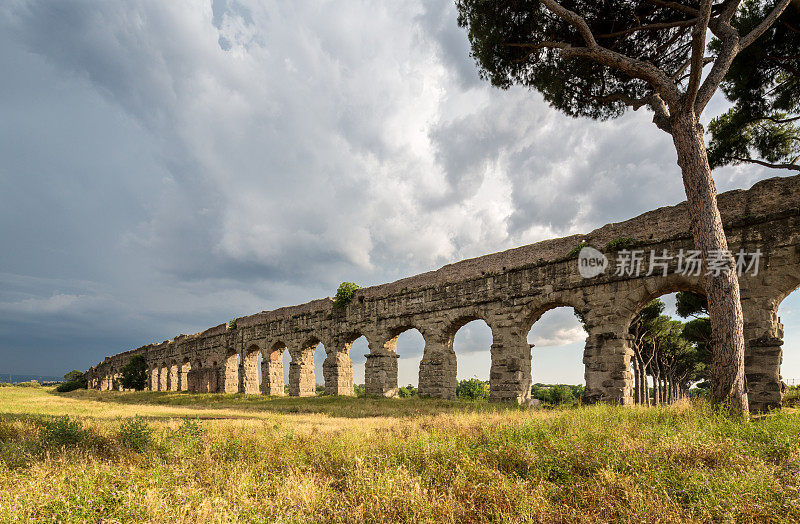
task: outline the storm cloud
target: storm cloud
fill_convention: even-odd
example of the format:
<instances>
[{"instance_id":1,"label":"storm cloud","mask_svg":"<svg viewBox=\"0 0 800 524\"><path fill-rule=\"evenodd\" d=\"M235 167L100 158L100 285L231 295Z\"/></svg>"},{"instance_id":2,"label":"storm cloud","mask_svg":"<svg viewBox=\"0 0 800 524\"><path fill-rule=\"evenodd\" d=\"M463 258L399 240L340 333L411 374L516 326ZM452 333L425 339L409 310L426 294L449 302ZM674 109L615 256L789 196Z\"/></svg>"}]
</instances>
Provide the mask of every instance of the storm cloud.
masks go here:
<instances>
[{"instance_id":1,"label":"storm cloud","mask_svg":"<svg viewBox=\"0 0 800 524\"><path fill-rule=\"evenodd\" d=\"M72 368L85 368L118 351L196 331L237 316L331 295L343 279L369 286L435 268L446 263L547 238L584 231L684 199L671 139L654 127L644 110L607 123L570 119L549 108L539 95L522 89L496 90L479 79L451 2L169 1L9 0L0 7L0 67L7 73L0 85L0 241L0 371L59 375ZM566 317L544 324L538 340L547 347L580 343L583 336ZM742 166L717 173L719 190L745 186L776 173ZM467 334L459 354L486 352L486 334ZM484 376L489 372L466 358L458 374ZM361 350L353 359L363 366Z\"/></svg>"}]
</instances>

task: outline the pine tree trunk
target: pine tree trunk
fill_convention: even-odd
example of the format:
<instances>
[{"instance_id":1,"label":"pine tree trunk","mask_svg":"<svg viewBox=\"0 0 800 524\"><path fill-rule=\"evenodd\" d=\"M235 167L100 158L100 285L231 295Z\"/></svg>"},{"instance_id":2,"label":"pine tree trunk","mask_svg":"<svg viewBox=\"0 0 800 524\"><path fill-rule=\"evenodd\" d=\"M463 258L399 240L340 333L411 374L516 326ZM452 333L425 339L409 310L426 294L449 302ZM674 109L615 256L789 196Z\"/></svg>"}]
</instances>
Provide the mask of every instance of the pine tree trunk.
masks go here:
<instances>
[{"instance_id":1,"label":"pine tree trunk","mask_svg":"<svg viewBox=\"0 0 800 524\"><path fill-rule=\"evenodd\" d=\"M712 330L713 348L711 367L712 401L716 403L728 403L733 410L747 414L749 410L745 383L743 317L740 299L740 290L733 257L726 256L730 271L704 275ZM672 135L683 177L695 247L701 251L703 259L707 261L711 252L725 252L729 249L717 203L716 188L712 177L701 130L693 111L688 111L671 117Z\"/></svg>"},{"instance_id":2,"label":"pine tree trunk","mask_svg":"<svg viewBox=\"0 0 800 524\"><path fill-rule=\"evenodd\" d=\"M635 389L634 402L636 404L640 404L641 388L639 368L639 360L635 354L632 360L634 380L634 391Z\"/></svg>"}]
</instances>

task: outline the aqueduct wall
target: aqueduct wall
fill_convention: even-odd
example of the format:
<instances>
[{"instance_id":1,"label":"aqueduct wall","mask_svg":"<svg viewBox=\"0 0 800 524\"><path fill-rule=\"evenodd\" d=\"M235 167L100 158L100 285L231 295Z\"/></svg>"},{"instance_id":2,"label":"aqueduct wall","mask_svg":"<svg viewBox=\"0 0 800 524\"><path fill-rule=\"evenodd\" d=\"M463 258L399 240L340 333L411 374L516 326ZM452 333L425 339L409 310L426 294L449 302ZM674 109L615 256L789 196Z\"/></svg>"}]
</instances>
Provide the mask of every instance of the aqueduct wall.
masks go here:
<instances>
[{"instance_id":1,"label":"aqueduct wall","mask_svg":"<svg viewBox=\"0 0 800 524\"><path fill-rule=\"evenodd\" d=\"M483 319L492 330L490 383L492 400L525 401L531 390L531 349L526 339L529 329L548 309L570 305L584 316L588 334L584 353L586 400L632 403L631 345L628 327L642 306L659 295L684 290L703 292L703 277L677 274L676 260L671 261L668 274L647 274L648 259L640 276L614 274L614 253L608 254L612 264L605 273L589 279L579 276L577 257L569 254L580 240L599 248L618 238L636 238L640 250L673 253L693 249L686 203L654 210L627 221L604 226L588 234L549 240L444 266L437 270L390 283L358 290L349 306L337 308L329 298L239 318L234 330L224 323L193 335L187 335L110 356L88 371L91 387L107 390L115 388L121 368L133 354L140 353L147 357L151 390L260 393L277 396L284 394L283 351L290 352L289 395L315 395L313 352L321 341L328 353L323 365L326 394L353 395L353 377L350 347L362 334L369 342L365 376L368 394L391 396L398 394L396 339L405 330L417 328L426 340L419 371L419 393L427 396L453 398L456 390L456 356L452 347L456 330L472 320ZM748 273L740 279L745 322L747 382L753 411L781 405L782 326L776 314L781 301L800 285L800 176L763 180L748 190L731 191L718 196L731 251L762 251L759 274ZM257 372L259 352L263 357L261 387Z\"/></svg>"}]
</instances>

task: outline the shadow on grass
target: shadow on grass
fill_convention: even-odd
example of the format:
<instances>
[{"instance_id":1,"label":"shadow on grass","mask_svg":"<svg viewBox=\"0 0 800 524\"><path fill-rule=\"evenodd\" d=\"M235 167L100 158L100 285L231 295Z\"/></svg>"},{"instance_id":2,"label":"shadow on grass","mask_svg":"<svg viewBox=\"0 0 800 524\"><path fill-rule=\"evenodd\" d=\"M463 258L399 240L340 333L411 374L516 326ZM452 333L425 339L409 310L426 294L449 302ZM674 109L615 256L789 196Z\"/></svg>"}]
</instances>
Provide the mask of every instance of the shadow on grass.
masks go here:
<instances>
[{"instance_id":1,"label":"shadow on grass","mask_svg":"<svg viewBox=\"0 0 800 524\"><path fill-rule=\"evenodd\" d=\"M355 397L323 396L309 397L284 397L240 394L173 392L126 392L87 390L79 390L67 393L59 393L52 389L49 394L66 398L132 405L150 405L180 407L200 409L219 409L268 412L284 414L324 414L336 417L354 418L377 417L408 417L434 415L442 413L476 413L528 409L515 404L460 400L451 401L439 399L414 397L409 398ZM222 416L221 418L240 418L235 416Z\"/></svg>"}]
</instances>

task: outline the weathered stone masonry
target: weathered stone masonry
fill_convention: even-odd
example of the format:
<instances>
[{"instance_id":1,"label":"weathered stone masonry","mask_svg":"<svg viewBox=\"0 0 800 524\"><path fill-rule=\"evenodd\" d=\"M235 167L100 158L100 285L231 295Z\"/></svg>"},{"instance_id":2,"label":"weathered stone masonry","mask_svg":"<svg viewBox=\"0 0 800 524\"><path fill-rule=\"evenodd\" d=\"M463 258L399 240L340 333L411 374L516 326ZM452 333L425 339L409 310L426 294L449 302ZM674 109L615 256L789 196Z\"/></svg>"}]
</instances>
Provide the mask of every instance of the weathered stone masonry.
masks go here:
<instances>
[{"instance_id":1,"label":"weathered stone masonry","mask_svg":"<svg viewBox=\"0 0 800 524\"><path fill-rule=\"evenodd\" d=\"M603 274L588 280L580 277L576 258L568 254L580 240L601 249L611 240L629 237L641 242L637 249L676 252L694 248L685 203L652 211L630 220L602 227L589 234L550 240L445 266L438 270L383 285L358 290L347 308L336 308L329 298L239 318L235 330L223 324L194 335L185 335L109 357L88 372L92 388L114 389L120 370L132 354L143 353L148 361L151 390L258 393L258 354L263 355L261 393L269 395L284 394L283 351L290 352L289 395L302 396L315 394L314 349L321 341L328 352L322 368L326 394L353 395L353 377L350 347L363 334L369 343L366 367L366 387L369 394L391 396L398 393L396 341L401 332L416 327L426 340L419 372L419 391L424 395L452 399L456 388L456 356L452 347L455 331L472 320L483 319L492 329L490 384L492 400L523 401L529 397L531 382L531 350L525 335L545 311L561 306L572 306L585 317L588 334L583 358L587 400L632 403L631 349L628 328L635 314L651 299L679 290L703 291L702 277L675 275L674 260L668 275L616 276L613 265ZM745 322L747 379L752 410L761 410L781 405L782 328L776 314L781 301L800 285L800 176L764 180L749 190L732 191L718 196L731 251L760 249L763 254L759 275L746 274L740 281Z\"/></svg>"}]
</instances>

